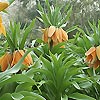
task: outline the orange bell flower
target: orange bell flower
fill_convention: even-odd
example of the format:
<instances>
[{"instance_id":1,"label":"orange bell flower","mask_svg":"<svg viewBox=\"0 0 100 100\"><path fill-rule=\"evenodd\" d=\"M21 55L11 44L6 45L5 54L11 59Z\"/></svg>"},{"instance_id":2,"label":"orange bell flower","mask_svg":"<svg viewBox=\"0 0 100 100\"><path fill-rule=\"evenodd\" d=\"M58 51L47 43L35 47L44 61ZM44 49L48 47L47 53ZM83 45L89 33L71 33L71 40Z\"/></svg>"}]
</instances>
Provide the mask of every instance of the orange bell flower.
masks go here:
<instances>
[{"instance_id":1,"label":"orange bell flower","mask_svg":"<svg viewBox=\"0 0 100 100\"><path fill-rule=\"evenodd\" d=\"M85 60L85 62L93 64L96 60L96 48L95 47L91 47L85 54L87 56Z\"/></svg>"},{"instance_id":2,"label":"orange bell flower","mask_svg":"<svg viewBox=\"0 0 100 100\"><path fill-rule=\"evenodd\" d=\"M92 68L97 69L100 65L100 46L96 47L97 48L93 47L92 47L84 54L87 56L85 60L85 61L88 65L90 67L94 67Z\"/></svg>"},{"instance_id":3,"label":"orange bell flower","mask_svg":"<svg viewBox=\"0 0 100 100\"><path fill-rule=\"evenodd\" d=\"M12 58L12 54L11 54L7 52L0 58L0 61L1 71L5 71L8 67L10 64L11 66Z\"/></svg>"},{"instance_id":4,"label":"orange bell flower","mask_svg":"<svg viewBox=\"0 0 100 100\"><path fill-rule=\"evenodd\" d=\"M8 7L9 5L9 3L7 2L0 2L0 11L2 11Z\"/></svg>"},{"instance_id":5,"label":"orange bell flower","mask_svg":"<svg viewBox=\"0 0 100 100\"><path fill-rule=\"evenodd\" d=\"M13 55L13 59L11 65L12 66L14 66L17 62L18 64L18 62L22 57L25 53L24 50L16 50L18 51L14 51ZM25 58L23 62L24 65L28 66L32 64L33 64L32 58L30 54L28 54Z\"/></svg>"},{"instance_id":6,"label":"orange bell flower","mask_svg":"<svg viewBox=\"0 0 100 100\"><path fill-rule=\"evenodd\" d=\"M58 45L57 44L68 40L68 36L66 32L61 28L57 28L54 26L50 26L50 27L43 30L42 29L43 35L42 37L45 43L49 43L47 44L50 45L52 41L52 46Z\"/></svg>"}]
</instances>

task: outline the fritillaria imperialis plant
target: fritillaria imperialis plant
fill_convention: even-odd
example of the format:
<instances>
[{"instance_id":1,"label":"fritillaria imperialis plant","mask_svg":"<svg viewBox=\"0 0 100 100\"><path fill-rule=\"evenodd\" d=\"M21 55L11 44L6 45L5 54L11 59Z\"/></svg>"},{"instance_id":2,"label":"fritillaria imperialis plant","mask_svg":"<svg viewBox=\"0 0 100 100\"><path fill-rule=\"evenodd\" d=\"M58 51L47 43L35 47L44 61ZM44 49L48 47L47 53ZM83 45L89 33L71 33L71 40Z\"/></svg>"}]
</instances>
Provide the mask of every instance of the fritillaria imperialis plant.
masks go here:
<instances>
[{"instance_id":1,"label":"fritillaria imperialis plant","mask_svg":"<svg viewBox=\"0 0 100 100\"><path fill-rule=\"evenodd\" d=\"M45 43L49 43L48 44L51 48L60 43L68 40L68 36L66 32L66 31L63 30L62 27L65 27L68 22L68 20L71 14L72 9L73 8L69 6L71 5L68 5L63 7L57 6L59 5L54 6L52 5L51 7L48 0L45 1L47 9L48 10L46 10L43 8L39 2L38 6L38 10L37 10L40 15L40 17L37 17L44 25L45 26L43 30L42 28L43 35L42 37ZM63 9L63 11L63 12L60 11ZM65 14L66 12L67 10L67 14ZM65 7L65 9L62 8L64 8Z\"/></svg>"},{"instance_id":2,"label":"fritillaria imperialis plant","mask_svg":"<svg viewBox=\"0 0 100 100\"><path fill-rule=\"evenodd\" d=\"M24 54L25 54L26 50L24 50L25 43L28 35L29 33L32 29L34 25L35 20L33 20L31 24L27 27L26 27L21 31L20 27L21 27L20 23L16 24L18 23L10 23L10 29L8 33L7 31L6 37L8 45L8 48L9 52L7 51L0 59L1 70L4 71L9 67L7 66L9 66L13 67L21 58ZM28 54L24 60L23 63L24 65L28 66L32 64L33 64L33 62L30 54Z\"/></svg>"}]
</instances>

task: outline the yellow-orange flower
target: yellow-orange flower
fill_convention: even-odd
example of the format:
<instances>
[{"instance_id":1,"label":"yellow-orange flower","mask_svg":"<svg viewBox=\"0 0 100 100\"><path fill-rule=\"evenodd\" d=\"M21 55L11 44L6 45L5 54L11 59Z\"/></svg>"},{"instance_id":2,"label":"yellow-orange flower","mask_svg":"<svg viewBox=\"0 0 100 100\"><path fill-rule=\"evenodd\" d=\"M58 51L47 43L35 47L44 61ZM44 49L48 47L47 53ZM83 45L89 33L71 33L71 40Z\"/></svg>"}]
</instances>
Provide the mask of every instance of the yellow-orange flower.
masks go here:
<instances>
[{"instance_id":1,"label":"yellow-orange flower","mask_svg":"<svg viewBox=\"0 0 100 100\"><path fill-rule=\"evenodd\" d=\"M88 65L90 67L94 67L94 69L97 69L100 65L100 46L96 47L92 47L85 53L86 57L85 61Z\"/></svg>"},{"instance_id":2,"label":"yellow-orange flower","mask_svg":"<svg viewBox=\"0 0 100 100\"><path fill-rule=\"evenodd\" d=\"M22 57L25 53L23 50L16 50L18 51L14 51L13 55L13 59L11 65L12 66L14 66L17 62L18 64L18 62ZM23 62L24 65L28 66L32 64L33 64L32 58L30 54L28 54L25 58Z\"/></svg>"},{"instance_id":3,"label":"yellow-orange flower","mask_svg":"<svg viewBox=\"0 0 100 100\"><path fill-rule=\"evenodd\" d=\"M0 2L0 11L2 11L8 7L9 5L9 3L7 2Z\"/></svg>"},{"instance_id":4,"label":"yellow-orange flower","mask_svg":"<svg viewBox=\"0 0 100 100\"><path fill-rule=\"evenodd\" d=\"M0 34L4 34L5 37L6 35L6 31L4 26L2 22L2 16L0 14Z\"/></svg>"},{"instance_id":5,"label":"yellow-orange flower","mask_svg":"<svg viewBox=\"0 0 100 100\"><path fill-rule=\"evenodd\" d=\"M58 45L57 44L68 40L68 36L66 32L61 28L57 28L54 26L50 26L50 27L43 30L42 29L43 34L42 39L43 37L44 42L50 44L48 45L52 44L52 46Z\"/></svg>"},{"instance_id":6,"label":"yellow-orange flower","mask_svg":"<svg viewBox=\"0 0 100 100\"><path fill-rule=\"evenodd\" d=\"M96 48L95 47L91 47L85 54L87 56L85 60L88 64L89 63L93 64L95 62L96 58Z\"/></svg>"},{"instance_id":7,"label":"yellow-orange flower","mask_svg":"<svg viewBox=\"0 0 100 100\"><path fill-rule=\"evenodd\" d=\"M6 52L0 59L0 61L1 71L5 71L8 67L9 66L13 67L17 62L18 64L18 62L22 57L25 53L24 50L17 50L16 52L15 50L13 54ZM33 64L32 58L30 54L28 54L25 58L23 62L24 65L28 66L32 64Z\"/></svg>"},{"instance_id":8,"label":"yellow-orange flower","mask_svg":"<svg viewBox=\"0 0 100 100\"><path fill-rule=\"evenodd\" d=\"M10 64L11 66L12 58L12 54L7 52L0 58L0 61L1 71L5 71L8 67Z\"/></svg>"}]
</instances>

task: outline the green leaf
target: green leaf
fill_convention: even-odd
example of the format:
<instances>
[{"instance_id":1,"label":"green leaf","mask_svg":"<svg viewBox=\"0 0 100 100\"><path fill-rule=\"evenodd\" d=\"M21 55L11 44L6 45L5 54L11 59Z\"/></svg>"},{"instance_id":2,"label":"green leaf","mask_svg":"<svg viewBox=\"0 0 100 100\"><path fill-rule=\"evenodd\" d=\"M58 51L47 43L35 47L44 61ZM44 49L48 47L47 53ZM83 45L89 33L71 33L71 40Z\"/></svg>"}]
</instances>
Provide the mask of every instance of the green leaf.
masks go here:
<instances>
[{"instance_id":1,"label":"green leaf","mask_svg":"<svg viewBox=\"0 0 100 100\"><path fill-rule=\"evenodd\" d=\"M20 100L39 100L35 98L36 97L29 96L27 96L22 99Z\"/></svg>"},{"instance_id":2,"label":"green leaf","mask_svg":"<svg viewBox=\"0 0 100 100\"><path fill-rule=\"evenodd\" d=\"M46 100L44 97L40 96L39 94L33 93L34 92L22 91L18 93L22 94L24 97L30 96L37 99L36 100ZM25 100L31 100L31 99L25 99ZM33 98L32 100L34 100ZM24 98L23 98L24 99Z\"/></svg>"},{"instance_id":3,"label":"green leaf","mask_svg":"<svg viewBox=\"0 0 100 100\"><path fill-rule=\"evenodd\" d=\"M10 93L6 93L0 97L0 100L14 100L11 98L11 94Z\"/></svg>"},{"instance_id":4,"label":"green leaf","mask_svg":"<svg viewBox=\"0 0 100 100\"><path fill-rule=\"evenodd\" d=\"M65 31L67 32L68 33L69 33L77 29L77 26L73 26Z\"/></svg>"},{"instance_id":5,"label":"green leaf","mask_svg":"<svg viewBox=\"0 0 100 100\"><path fill-rule=\"evenodd\" d=\"M68 96L66 95L63 96L65 97L61 97L61 100L68 100Z\"/></svg>"},{"instance_id":6,"label":"green leaf","mask_svg":"<svg viewBox=\"0 0 100 100\"><path fill-rule=\"evenodd\" d=\"M72 6L68 11L66 16L62 19L60 24L58 26L59 28L62 24L66 23L69 19L72 12Z\"/></svg>"},{"instance_id":7,"label":"green leaf","mask_svg":"<svg viewBox=\"0 0 100 100\"><path fill-rule=\"evenodd\" d=\"M66 43L67 42L62 42L58 44L51 49L51 51L53 54L57 53L58 54L62 53L65 49L66 48L61 48L62 45L63 47Z\"/></svg>"},{"instance_id":8,"label":"green leaf","mask_svg":"<svg viewBox=\"0 0 100 100\"><path fill-rule=\"evenodd\" d=\"M84 94L78 93L72 93L74 94L70 94L69 97L70 98L77 100L97 100L93 98Z\"/></svg>"},{"instance_id":9,"label":"green leaf","mask_svg":"<svg viewBox=\"0 0 100 100\"><path fill-rule=\"evenodd\" d=\"M24 82L26 83L19 84L16 88L15 92L26 91L31 91L32 90L32 86L36 84L34 84L29 82Z\"/></svg>"},{"instance_id":10,"label":"green leaf","mask_svg":"<svg viewBox=\"0 0 100 100\"><path fill-rule=\"evenodd\" d=\"M19 100L25 97L21 94L19 93L12 93L11 97L15 100Z\"/></svg>"},{"instance_id":11,"label":"green leaf","mask_svg":"<svg viewBox=\"0 0 100 100\"><path fill-rule=\"evenodd\" d=\"M26 27L24 34L23 32L23 37L19 46L20 49L23 49L26 41L26 39L28 35L32 29L34 25L35 21L35 18L27 28Z\"/></svg>"},{"instance_id":12,"label":"green leaf","mask_svg":"<svg viewBox=\"0 0 100 100\"><path fill-rule=\"evenodd\" d=\"M13 53L15 46L9 34L7 32L6 37L7 41Z\"/></svg>"},{"instance_id":13,"label":"green leaf","mask_svg":"<svg viewBox=\"0 0 100 100\"><path fill-rule=\"evenodd\" d=\"M35 86L35 84L34 80L33 80L27 76L22 74L18 74L13 76L12 77L7 79L8 80L4 80L0 82L0 87L4 85L9 83L21 81L22 82L26 82L33 83Z\"/></svg>"},{"instance_id":14,"label":"green leaf","mask_svg":"<svg viewBox=\"0 0 100 100\"><path fill-rule=\"evenodd\" d=\"M75 88L80 90L81 89L77 82L73 81L72 83Z\"/></svg>"},{"instance_id":15,"label":"green leaf","mask_svg":"<svg viewBox=\"0 0 100 100\"><path fill-rule=\"evenodd\" d=\"M6 0L10 3L8 4L11 4L16 0Z\"/></svg>"}]
</instances>

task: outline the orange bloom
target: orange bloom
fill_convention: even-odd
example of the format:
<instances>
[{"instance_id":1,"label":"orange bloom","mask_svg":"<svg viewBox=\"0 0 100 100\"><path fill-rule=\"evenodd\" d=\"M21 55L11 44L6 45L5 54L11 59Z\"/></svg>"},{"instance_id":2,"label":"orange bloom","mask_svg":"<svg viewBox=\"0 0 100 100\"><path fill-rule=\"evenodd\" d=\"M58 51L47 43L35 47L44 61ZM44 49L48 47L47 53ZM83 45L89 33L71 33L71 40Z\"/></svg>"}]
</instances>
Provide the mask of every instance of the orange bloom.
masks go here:
<instances>
[{"instance_id":1,"label":"orange bloom","mask_svg":"<svg viewBox=\"0 0 100 100\"><path fill-rule=\"evenodd\" d=\"M22 57L25 53L23 50L17 50L16 52L15 50L13 54L11 54L7 52L0 58L0 61L1 71L5 71L8 67L9 66L13 67L17 62L18 64L18 62ZM23 62L24 65L28 66L32 64L33 64L32 58L30 54L28 54L25 58Z\"/></svg>"},{"instance_id":2,"label":"orange bloom","mask_svg":"<svg viewBox=\"0 0 100 100\"><path fill-rule=\"evenodd\" d=\"M90 67L94 67L94 69L97 69L100 65L100 46L96 47L97 48L93 47L92 47L84 54L87 56L85 60L85 61L88 65Z\"/></svg>"},{"instance_id":3,"label":"orange bloom","mask_svg":"<svg viewBox=\"0 0 100 100\"><path fill-rule=\"evenodd\" d=\"M52 46L58 45L57 44L68 40L68 36L66 32L61 28L57 28L54 26L50 26L50 27L43 30L42 29L43 35L42 37L45 43L48 43L48 45L52 44Z\"/></svg>"},{"instance_id":4,"label":"orange bloom","mask_svg":"<svg viewBox=\"0 0 100 100\"><path fill-rule=\"evenodd\" d=\"M91 47L85 54L87 56L85 60L85 62L93 64L96 60L96 48L95 47Z\"/></svg>"},{"instance_id":5,"label":"orange bloom","mask_svg":"<svg viewBox=\"0 0 100 100\"><path fill-rule=\"evenodd\" d=\"M22 57L25 53L23 50L16 50L18 51L14 51L13 55L13 59L11 65L12 66L14 66L17 62L18 64L18 62ZM30 54L28 54L25 58L23 62L24 65L28 66L32 64L33 64L32 58Z\"/></svg>"},{"instance_id":6,"label":"orange bloom","mask_svg":"<svg viewBox=\"0 0 100 100\"><path fill-rule=\"evenodd\" d=\"M5 71L8 67L10 64L11 66L12 58L12 54L11 54L7 52L0 58L0 61L1 71Z\"/></svg>"},{"instance_id":7,"label":"orange bloom","mask_svg":"<svg viewBox=\"0 0 100 100\"><path fill-rule=\"evenodd\" d=\"M96 53L99 60L100 60L100 46L97 46L96 49Z\"/></svg>"},{"instance_id":8,"label":"orange bloom","mask_svg":"<svg viewBox=\"0 0 100 100\"><path fill-rule=\"evenodd\" d=\"M2 11L8 7L9 5L9 3L7 2L0 2L0 11Z\"/></svg>"},{"instance_id":9,"label":"orange bloom","mask_svg":"<svg viewBox=\"0 0 100 100\"><path fill-rule=\"evenodd\" d=\"M6 33L4 25L2 23L2 18L0 14L0 34L4 34L5 37L6 35Z\"/></svg>"}]
</instances>

